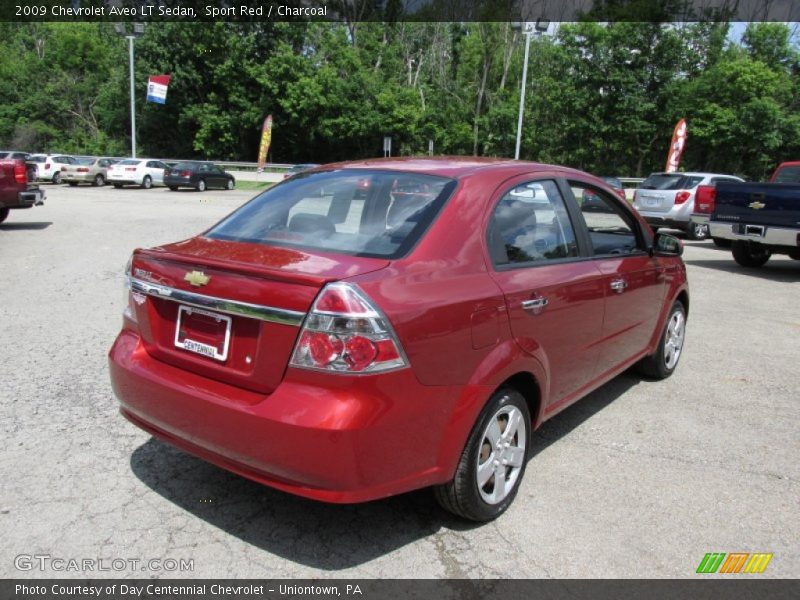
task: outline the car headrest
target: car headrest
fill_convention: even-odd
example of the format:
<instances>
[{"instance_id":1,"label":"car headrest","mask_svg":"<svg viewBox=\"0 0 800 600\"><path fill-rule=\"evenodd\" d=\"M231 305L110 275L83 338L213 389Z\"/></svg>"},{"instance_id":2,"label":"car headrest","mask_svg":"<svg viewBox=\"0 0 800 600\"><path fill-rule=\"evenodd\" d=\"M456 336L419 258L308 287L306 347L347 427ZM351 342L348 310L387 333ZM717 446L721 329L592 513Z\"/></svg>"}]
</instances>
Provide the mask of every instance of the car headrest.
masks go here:
<instances>
[{"instance_id":1,"label":"car headrest","mask_svg":"<svg viewBox=\"0 0 800 600\"><path fill-rule=\"evenodd\" d=\"M335 233L335 227L329 218L323 215L308 213L297 213L291 217L288 226L290 231L302 233L321 233L328 234Z\"/></svg>"}]
</instances>

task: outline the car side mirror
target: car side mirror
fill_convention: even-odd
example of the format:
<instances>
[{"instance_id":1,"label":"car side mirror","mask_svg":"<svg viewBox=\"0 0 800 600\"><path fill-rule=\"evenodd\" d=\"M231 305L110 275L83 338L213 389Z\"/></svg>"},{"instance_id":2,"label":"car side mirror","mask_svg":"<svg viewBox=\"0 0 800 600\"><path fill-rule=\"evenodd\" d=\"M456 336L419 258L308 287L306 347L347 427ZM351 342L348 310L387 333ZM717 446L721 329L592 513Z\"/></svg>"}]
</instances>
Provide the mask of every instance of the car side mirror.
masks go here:
<instances>
[{"instance_id":1,"label":"car side mirror","mask_svg":"<svg viewBox=\"0 0 800 600\"><path fill-rule=\"evenodd\" d=\"M684 247L681 240L671 235L662 233L656 233L652 249L652 254L663 256L682 256Z\"/></svg>"}]
</instances>

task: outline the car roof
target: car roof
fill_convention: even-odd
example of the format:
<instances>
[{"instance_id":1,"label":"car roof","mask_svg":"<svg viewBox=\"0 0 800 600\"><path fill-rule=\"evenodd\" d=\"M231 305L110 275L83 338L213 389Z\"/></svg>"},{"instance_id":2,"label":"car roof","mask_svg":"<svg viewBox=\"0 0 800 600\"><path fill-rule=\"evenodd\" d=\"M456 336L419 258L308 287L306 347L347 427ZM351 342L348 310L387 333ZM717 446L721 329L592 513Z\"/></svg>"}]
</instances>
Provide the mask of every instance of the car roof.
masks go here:
<instances>
[{"instance_id":1,"label":"car roof","mask_svg":"<svg viewBox=\"0 0 800 600\"><path fill-rule=\"evenodd\" d=\"M566 175L570 174L588 176L584 172L566 167L541 163L500 158L476 157L456 157L448 156L434 158L424 157L390 158L371 159L327 164L311 170L317 172L340 169L368 169L411 172L458 179L479 173L486 174L491 173L502 174L507 177L541 171L561 171Z\"/></svg>"},{"instance_id":2,"label":"car roof","mask_svg":"<svg viewBox=\"0 0 800 600\"><path fill-rule=\"evenodd\" d=\"M660 171L651 173L650 176L655 175L681 176L704 177L730 177L739 179L741 178L733 174L723 173L695 172L666 172Z\"/></svg>"}]
</instances>

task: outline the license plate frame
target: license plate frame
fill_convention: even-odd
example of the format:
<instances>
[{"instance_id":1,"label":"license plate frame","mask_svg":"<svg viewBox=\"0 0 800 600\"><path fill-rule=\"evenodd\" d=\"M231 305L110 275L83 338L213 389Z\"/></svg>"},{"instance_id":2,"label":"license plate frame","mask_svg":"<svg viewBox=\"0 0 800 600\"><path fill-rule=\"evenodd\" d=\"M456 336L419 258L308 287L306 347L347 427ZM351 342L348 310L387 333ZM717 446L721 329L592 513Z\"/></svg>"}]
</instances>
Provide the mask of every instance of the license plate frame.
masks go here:
<instances>
[{"instance_id":1,"label":"license plate frame","mask_svg":"<svg viewBox=\"0 0 800 600\"><path fill-rule=\"evenodd\" d=\"M176 322L174 342L175 347L221 362L225 362L228 358L232 325L232 317L203 309L185 305L179 305ZM193 340L187 335L181 336L181 325L185 314L187 315L198 314L214 319L218 322L225 322L225 330L223 344L223 351L219 352L218 348L197 340Z\"/></svg>"},{"instance_id":2,"label":"license plate frame","mask_svg":"<svg viewBox=\"0 0 800 600\"><path fill-rule=\"evenodd\" d=\"M662 199L657 197L642 197L642 203L643 207L650 208L656 208L661 206Z\"/></svg>"}]
</instances>

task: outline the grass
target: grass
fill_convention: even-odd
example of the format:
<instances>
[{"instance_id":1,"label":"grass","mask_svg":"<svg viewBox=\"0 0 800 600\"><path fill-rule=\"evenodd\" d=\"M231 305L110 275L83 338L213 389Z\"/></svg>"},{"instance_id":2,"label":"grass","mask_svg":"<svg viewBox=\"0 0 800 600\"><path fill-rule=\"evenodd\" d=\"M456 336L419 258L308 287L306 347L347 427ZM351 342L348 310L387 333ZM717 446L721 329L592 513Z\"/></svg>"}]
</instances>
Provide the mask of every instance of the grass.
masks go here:
<instances>
[{"instance_id":1,"label":"grass","mask_svg":"<svg viewBox=\"0 0 800 600\"><path fill-rule=\"evenodd\" d=\"M274 182L267 182L245 181L238 180L236 183L236 189L243 190L259 190L257 191L265 190L274 185Z\"/></svg>"}]
</instances>

